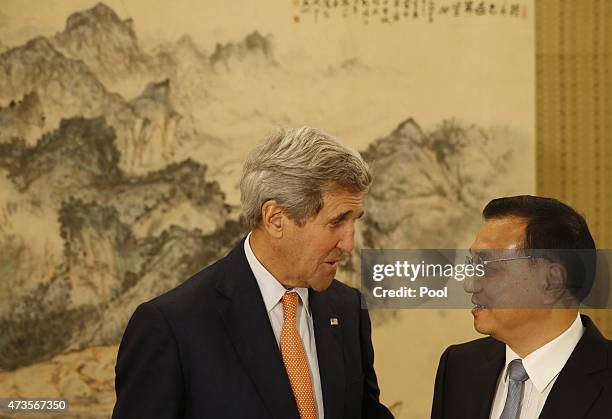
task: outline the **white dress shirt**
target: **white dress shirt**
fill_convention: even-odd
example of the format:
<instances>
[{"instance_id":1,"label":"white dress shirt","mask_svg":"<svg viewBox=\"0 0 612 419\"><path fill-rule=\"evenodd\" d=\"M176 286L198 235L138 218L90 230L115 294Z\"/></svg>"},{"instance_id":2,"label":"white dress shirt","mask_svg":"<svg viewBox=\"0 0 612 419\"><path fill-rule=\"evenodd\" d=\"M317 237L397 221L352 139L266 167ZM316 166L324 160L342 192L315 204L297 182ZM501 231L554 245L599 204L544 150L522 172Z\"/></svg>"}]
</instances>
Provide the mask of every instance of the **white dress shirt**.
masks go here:
<instances>
[{"instance_id":1,"label":"white dress shirt","mask_svg":"<svg viewBox=\"0 0 612 419\"><path fill-rule=\"evenodd\" d=\"M524 383L523 394L521 399L519 419L537 419L541 412L548 396L559 374L584 333L585 329L578 314L576 319L568 329L559 336L522 359L522 363L529 377ZM503 410L508 390L508 364L515 359L521 359L507 344L505 366L499 377L495 396L490 415L490 419L499 419Z\"/></svg>"},{"instance_id":2,"label":"white dress shirt","mask_svg":"<svg viewBox=\"0 0 612 419\"><path fill-rule=\"evenodd\" d=\"M244 248L247 260L259 286L274 334L278 345L280 345L280 336L284 320L283 308L281 300L286 291L295 292L300 296L296 317L298 332L302 340L308 361L311 376L311 380L318 413L318 419L324 419L324 410L314 330L312 315L309 305L308 288L297 288L287 289L266 269L256 257L250 246L251 233L249 233L244 243Z\"/></svg>"}]
</instances>

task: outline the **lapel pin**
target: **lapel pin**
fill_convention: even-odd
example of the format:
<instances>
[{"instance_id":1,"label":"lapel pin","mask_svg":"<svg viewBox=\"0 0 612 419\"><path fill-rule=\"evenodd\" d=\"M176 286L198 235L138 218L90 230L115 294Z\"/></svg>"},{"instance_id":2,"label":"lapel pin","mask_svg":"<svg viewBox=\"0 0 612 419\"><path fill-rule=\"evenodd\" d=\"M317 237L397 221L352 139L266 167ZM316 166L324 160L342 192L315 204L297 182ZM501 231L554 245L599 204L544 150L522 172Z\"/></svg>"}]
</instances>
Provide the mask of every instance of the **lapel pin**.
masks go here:
<instances>
[{"instance_id":1,"label":"lapel pin","mask_svg":"<svg viewBox=\"0 0 612 419\"><path fill-rule=\"evenodd\" d=\"M333 317L331 318L330 319L330 325L333 326L339 326L339 322L338 318Z\"/></svg>"}]
</instances>

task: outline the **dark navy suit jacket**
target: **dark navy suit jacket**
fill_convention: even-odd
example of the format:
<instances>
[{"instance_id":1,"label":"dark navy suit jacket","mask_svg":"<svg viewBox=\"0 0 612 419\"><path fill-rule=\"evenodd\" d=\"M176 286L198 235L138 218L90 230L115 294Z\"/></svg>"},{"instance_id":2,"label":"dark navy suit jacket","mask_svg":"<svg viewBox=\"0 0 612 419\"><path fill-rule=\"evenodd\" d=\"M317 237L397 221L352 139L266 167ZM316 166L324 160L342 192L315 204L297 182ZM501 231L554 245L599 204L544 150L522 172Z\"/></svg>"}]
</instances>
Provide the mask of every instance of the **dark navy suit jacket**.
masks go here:
<instances>
[{"instance_id":1,"label":"dark navy suit jacket","mask_svg":"<svg viewBox=\"0 0 612 419\"><path fill-rule=\"evenodd\" d=\"M505 364L505 344L488 337L463 344L451 346L442 354L436 378L432 414L432 419L489 419L498 379ZM605 339L588 316L581 315L582 322L586 329L584 334L557 378L547 398L539 419L601 419L612 418L612 341Z\"/></svg>"},{"instance_id":2,"label":"dark navy suit jacket","mask_svg":"<svg viewBox=\"0 0 612 419\"><path fill-rule=\"evenodd\" d=\"M260 291L245 255L242 241L228 256L203 270L173 290L139 306L128 323L119 350L116 368L116 388L117 400L113 413L113 419L196 418L200 419L249 418L300 419L290 384ZM371 326L367 310L361 309L360 292L335 280L325 292L308 291L313 319L325 414L326 419L392 418L391 414L379 401L379 390L373 364L373 349L371 341ZM337 318L339 325L332 325L329 318Z\"/></svg>"}]
</instances>

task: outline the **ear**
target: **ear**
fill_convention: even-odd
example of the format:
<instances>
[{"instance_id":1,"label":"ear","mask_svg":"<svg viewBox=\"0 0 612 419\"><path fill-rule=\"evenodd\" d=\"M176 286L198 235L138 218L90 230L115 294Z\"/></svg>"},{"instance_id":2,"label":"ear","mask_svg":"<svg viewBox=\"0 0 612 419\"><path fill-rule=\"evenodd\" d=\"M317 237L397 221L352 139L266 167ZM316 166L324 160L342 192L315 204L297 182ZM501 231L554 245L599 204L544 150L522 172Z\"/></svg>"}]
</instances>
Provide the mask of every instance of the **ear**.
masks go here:
<instances>
[{"instance_id":1,"label":"ear","mask_svg":"<svg viewBox=\"0 0 612 419\"><path fill-rule=\"evenodd\" d=\"M568 283L567 276L567 272L565 268L562 264L552 262L547 264L545 274L545 285L544 300L545 304L554 304L562 298L567 289Z\"/></svg>"},{"instance_id":2,"label":"ear","mask_svg":"<svg viewBox=\"0 0 612 419\"><path fill-rule=\"evenodd\" d=\"M262 228L274 238L281 238L283 234L283 229L285 226L285 221L286 217L284 208L279 205L277 201L273 200L268 200L263 204L261 209L262 213Z\"/></svg>"}]
</instances>

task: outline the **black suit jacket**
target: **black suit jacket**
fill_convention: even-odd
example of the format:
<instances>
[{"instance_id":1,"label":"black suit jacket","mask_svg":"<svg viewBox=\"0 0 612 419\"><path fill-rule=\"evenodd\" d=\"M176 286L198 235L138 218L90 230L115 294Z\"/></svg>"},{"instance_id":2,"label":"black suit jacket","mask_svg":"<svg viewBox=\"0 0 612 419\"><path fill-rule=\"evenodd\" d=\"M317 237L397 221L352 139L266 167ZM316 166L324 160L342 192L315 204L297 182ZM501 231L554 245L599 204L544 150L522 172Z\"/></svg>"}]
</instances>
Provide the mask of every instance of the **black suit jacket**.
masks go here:
<instances>
[{"instance_id":1,"label":"black suit jacket","mask_svg":"<svg viewBox=\"0 0 612 419\"><path fill-rule=\"evenodd\" d=\"M119 350L116 368L116 388L117 400L113 413L113 419L159 418L238 419L259 418L298 419L299 415L290 384L259 288L245 256L243 240L228 256L203 270L175 289L139 306L128 323ZM371 342L371 327L367 310L362 310L358 291L335 280L325 292L309 291L309 303L312 311L325 414L325 418L392 418L391 414L379 401L379 390L373 364L373 350ZM339 319L339 326L330 325L330 317Z\"/></svg>"},{"instance_id":2,"label":"black suit jacket","mask_svg":"<svg viewBox=\"0 0 612 419\"><path fill-rule=\"evenodd\" d=\"M436 377L432 414L432 419L488 419L490 414L499 376L505 364L505 344L488 337L463 344L451 346L442 355ZM589 317L582 315L582 322L586 329L584 334L561 371L548 396L539 419L612 419L612 342L603 337Z\"/></svg>"}]
</instances>

